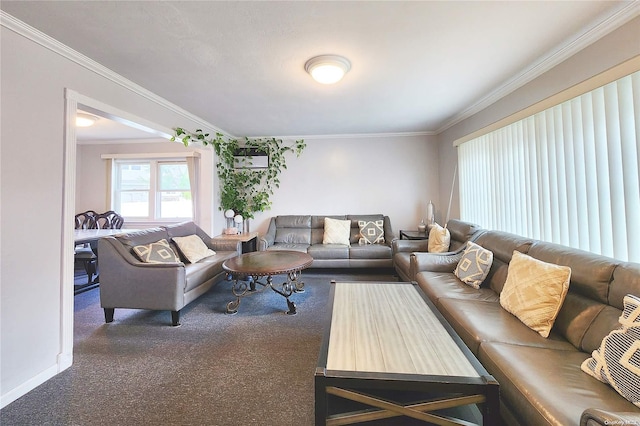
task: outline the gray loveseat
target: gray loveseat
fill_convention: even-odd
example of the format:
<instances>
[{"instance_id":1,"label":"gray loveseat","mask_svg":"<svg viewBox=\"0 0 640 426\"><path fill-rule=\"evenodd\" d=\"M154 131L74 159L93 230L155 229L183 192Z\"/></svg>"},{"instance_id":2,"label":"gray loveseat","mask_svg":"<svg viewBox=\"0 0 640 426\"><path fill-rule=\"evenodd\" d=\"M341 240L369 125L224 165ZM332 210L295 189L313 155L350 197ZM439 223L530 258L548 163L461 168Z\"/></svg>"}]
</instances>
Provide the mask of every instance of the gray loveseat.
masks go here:
<instances>
[{"instance_id":1,"label":"gray loveseat","mask_svg":"<svg viewBox=\"0 0 640 426\"><path fill-rule=\"evenodd\" d=\"M396 238L392 230L389 217L381 214L374 215L287 215L272 217L267 232L258 241L258 250L293 250L307 253L314 258L312 268L392 268L392 243ZM324 222L325 217L342 220L351 220L350 237L350 245L332 244L323 244ZM367 221L384 220L384 244L358 245L360 231L358 224L360 220Z\"/></svg>"},{"instance_id":2,"label":"gray loveseat","mask_svg":"<svg viewBox=\"0 0 640 426\"><path fill-rule=\"evenodd\" d=\"M640 410L607 385L593 378L581 370L581 365L600 344L604 336L619 326L618 321L623 308L623 297L627 294L640 295L640 264L627 263L579 250L496 231L487 231L480 234L474 242L493 252L494 259L489 274L478 290L462 283L453 273L461 254L422 254L419 273L415 276L417 283L489 372L498 380L500 387L501 415L507 424L522 425L640 425ZM571 267L571 279L568 293L548 338L544 338L501 307L500 297L514 249L545 262Z\"/></svg>"},{"instance_id":3,"label":"gray loveseat","mask_svg":"<svg viewBox=\"0 0 640 426\"><path fill-rule=\"evenodd\" d=\"M100 299L107 323L112 322L115 308L127 308L171 311L173 327L180 324L180 310L227 276L221 265L225 260L241 254L241 242L214 240L192 222L144 230L116 236L99 239L100 293ZM214 250L217 254L205 258L195 263L176 262L168 263L144 263L133 252L133 246L149 244L164 239L169 242L176 253L180 253L170 238L187 236L197 234L210 249Z\"/></svg>"}]
</instances>

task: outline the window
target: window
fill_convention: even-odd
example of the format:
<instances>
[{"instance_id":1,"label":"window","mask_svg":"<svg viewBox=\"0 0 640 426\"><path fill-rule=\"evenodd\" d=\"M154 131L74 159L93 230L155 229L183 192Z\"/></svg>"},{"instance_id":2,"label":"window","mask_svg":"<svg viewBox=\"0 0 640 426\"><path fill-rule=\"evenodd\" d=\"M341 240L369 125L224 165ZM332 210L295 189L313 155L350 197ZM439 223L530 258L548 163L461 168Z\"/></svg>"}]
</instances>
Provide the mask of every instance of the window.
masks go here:
<instances>
[{"instance_id":1,"label":"window","mask_svg":"<svg viewBox=\"0 0 640 426\"><path fill-rule=\"evenodd\" d=\"M155 160L138 159L134 160L114 160L113 166L112 205L125 219L134 220L180 220L193 218L193 204L188 165L186 160Z\"/></svg>"},{"instance_id":2,"label":"window","mask_svg":"<svg viewBox=\"0 0 640 426\"><path fill-rule=\"evenodd\" d=\"M462 219L477 223L486 228L505 231L585 250L626 261L640 262L640 148L640 70L626 76L459 145L460 206Z\"/></svg>"}]
</instances>

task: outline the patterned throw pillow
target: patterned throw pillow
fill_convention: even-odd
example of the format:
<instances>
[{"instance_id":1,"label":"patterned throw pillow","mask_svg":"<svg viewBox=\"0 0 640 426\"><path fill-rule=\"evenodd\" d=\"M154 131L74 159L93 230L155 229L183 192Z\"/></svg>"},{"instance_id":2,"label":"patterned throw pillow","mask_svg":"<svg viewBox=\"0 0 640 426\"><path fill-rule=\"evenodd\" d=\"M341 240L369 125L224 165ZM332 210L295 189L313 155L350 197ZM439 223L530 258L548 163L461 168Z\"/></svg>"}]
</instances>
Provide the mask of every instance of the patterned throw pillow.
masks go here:
<instances>
[{"instance_id":1,"label":"patterned throw pillow","mask_svg":"<svg viewBox=\"0 0 640 426\"><path fill-rule=\"evenodd\" d=\"M359 245L375 244L380 244L385 242L384 233L384 220L376 220L374 221L358 221L360 232Z\"/></svg>"},{"instance_id":2,"label":"patterned throw pillow","mask_svg":"<svg viewBox=\"0 0 640 426\"><path fill-rule=\"evenodd\" d=\"M324 227L323 244L337 244L350 245L350 234L351 220L339 220L326 217L324 221Z\"/></svg>"},{"instance_id":3,"label":"patterned throw pillow","mask_svg":"<svg viewBox=\"0 0 640 426\"><path fill-rule=\"evenodd\" d=\"M444 228L436 223L434 224L429 233L428 244L428 252L437 253L441 253L449 251L450 239L450 233L448 229Z\"/></svg>"},{"instance_id":4,"label":"patterned throw pillow","mask_svg":"<svg viewBox=\"0 0 640 426\"><path fill-rule=\"evenodd\" d=\"M500 295L500 303L503 308L514 315L530 328L536 331L542 336L547 338L567 294L570 281L571 271L569 267L556 265L544 262L514 250L511 262L509 263L506 281Z\"/></svg>"},{"instance_id":5,"label":"patterned throw pillow","mask_svg":"<svg viewBox=\"0 0 640 426\"><path fill-rule=\"evenodd\" d=\"M453 273L464 283L478 289L488 274L493 261L493 253L474 243L469 241L462 256Z\"/></svg>"},{"instance_id":6,"label":"patterned throw pillow","mask_svg":"<svg viewBox=\"0 0 640 426\"><path fill-rule=\"evenodd\" d=\"M202 259L216 254L213 250L209 249L201 238L198 235L194 234L183 237L173 237L172 239L176 244L182 255L191 263L195 263Z\"/></svg>"},{"instance_id":7,"label":"patterned throw pillow","mask_svg":"<svg viewBox=\"0 0 640 426\"><path fill-rule=\"evenodd\" d=\"M624 310L619 319L621 325L620 329L612 331L603 339L599 348L592 353L592 357L583 362L581 369L601 382L611 385L618 393L638 407L640 407L640 363L640 298L632 295L626 295L623 300Z\"/></svg>"},{"instance_id":8,"label":"patterned throw pillow","mask_svg":"<svg viewBox=\"0 0 640 426\"><path fill-rule=\"evenodd\" d=\"M180 262L180 260L170 246L166 239L161 239L159 241L145 245L140 245L133 247L133 250L142 262L149 263L173 263Z\"/></svg>"}]
</instances>

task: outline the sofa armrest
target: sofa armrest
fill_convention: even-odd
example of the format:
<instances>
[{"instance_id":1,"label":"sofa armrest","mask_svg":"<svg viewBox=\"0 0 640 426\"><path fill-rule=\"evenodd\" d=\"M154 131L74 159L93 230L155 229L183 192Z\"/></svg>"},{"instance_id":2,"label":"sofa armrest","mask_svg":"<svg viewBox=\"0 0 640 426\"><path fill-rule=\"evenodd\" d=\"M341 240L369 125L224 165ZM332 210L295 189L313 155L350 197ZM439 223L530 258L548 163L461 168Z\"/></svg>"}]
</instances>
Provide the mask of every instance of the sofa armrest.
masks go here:
<instances>
[{"instance_id":1,"label":"sofa armrest","mask_svg":"<svg viewBox=\"0 0 640 426\"><path fill-rule=\"evenodd\" d=\"M417 252L410 255L410 265L412 276L422 271L439 272L453 272L462 256L462 252L450 253L421 253Z\"/></svg>"},{"instance_id":2,"label":"sofa armrest","mask_svg":"<svg viewBox=\"0 0 640 426\"><path fill-rule=\"evenodd\" d=\"M185 265L181 262L164 263L156 264L141 262L134 256L116 239L112 237L106 237L99 240L100 292L101 306L105 308L132 308L179 311L184 305L184 290L186 283Z\"/></svg>"},{"instance_id":3,"label":"sofa armrest","mask_svg":"<svg viewBox=\"0 0 640 426\"><path fill-rule=\"evenodd\" d=\"M581 426L610 425L608 426L617 425L640 425L640 412L613 412L592 408L585 410L582 414L580 424Z\"/></svg>"},{"instance_id":4,"label":"sofa armrest","mask_svg":"<svg viewBox=\"0 0 640 426\"><path fill-rule=\"evenodd\" d=\"M428 240L406 240L396 239L393 243L392 247L393 249L393 254L401 252L427 252L428 246Z\"/></svg>"},{"instance_id":5,"label":"sofa armrest","mask_svg":"<svg viewBox=\"0 0 640 426\"><path fill-rule=\"evenodd\" d=\"M207 245L211 249L215 251L235 251L238 255L242 254L242 245L241 241L217 239L212 238Z\"/></svg>"},{"instance_id":6,"label":"sofa armrest","mask_svg":"<svg viewBox=\"0 0 640 426\"><path fill-rule=\"evenodd\" d=\"M392 229L390 218L388 216L384 216L383 223L383 228L385 240L385 243L392 248L393 242L397 240L397 236L394 233Z\"/></svg>"},{"instance_id":7,"label":"sofa armrest","mask_svg":"<svg viewBox=\"0 0 640 426\"><path fill-rule=\"evenodd\" d=\"M266 250L269 246L273 245L275 241L276 227L276 218L272 217L270 221L266 234L258 238L257 245L257 250L262 251Z\"/></svg>"}]
</instances>

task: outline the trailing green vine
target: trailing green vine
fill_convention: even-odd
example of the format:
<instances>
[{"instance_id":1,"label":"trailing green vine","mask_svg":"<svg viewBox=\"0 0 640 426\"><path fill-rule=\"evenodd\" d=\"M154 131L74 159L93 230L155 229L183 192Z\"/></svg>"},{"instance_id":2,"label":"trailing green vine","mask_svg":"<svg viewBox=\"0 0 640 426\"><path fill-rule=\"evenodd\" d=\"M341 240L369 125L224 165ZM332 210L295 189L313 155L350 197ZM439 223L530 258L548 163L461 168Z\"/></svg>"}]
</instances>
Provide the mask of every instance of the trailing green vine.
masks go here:
<instances>
[{"instance_id":1,"label":"trailing green vine","mask_svg":"<svg viewBox=\"0 0 640 426\"><path fill-rule=\"evenodd\" d=\"M246 218L253 218L255 213L265 211L271 208L271 196L280 185L279 177L283 169L287 169L286 158L287 153L295 153L298 158L306 146L305 140L298 140L287 146L281 139L271 138L245 138L241 144L237 139L228 138L217 132L213 137L199 129L194 132L189 132L182 128L176 128L172 141L180 140L186 147L193 143L200 143L205 146L212 145L217 157L216 169L220 184L220 204L219 209L224 211L230 209ZM237 163L236 157L241 153L251 152L259 152L268 155L268 164L266 168L259 168L243 167ZM246 155L245 165L252 165L253 156Z\"/></svg>"}]
</instances>

